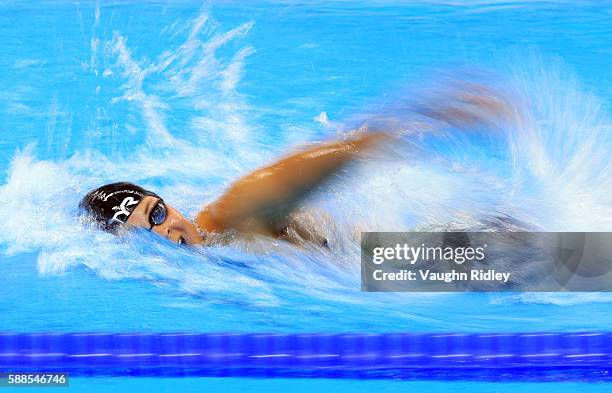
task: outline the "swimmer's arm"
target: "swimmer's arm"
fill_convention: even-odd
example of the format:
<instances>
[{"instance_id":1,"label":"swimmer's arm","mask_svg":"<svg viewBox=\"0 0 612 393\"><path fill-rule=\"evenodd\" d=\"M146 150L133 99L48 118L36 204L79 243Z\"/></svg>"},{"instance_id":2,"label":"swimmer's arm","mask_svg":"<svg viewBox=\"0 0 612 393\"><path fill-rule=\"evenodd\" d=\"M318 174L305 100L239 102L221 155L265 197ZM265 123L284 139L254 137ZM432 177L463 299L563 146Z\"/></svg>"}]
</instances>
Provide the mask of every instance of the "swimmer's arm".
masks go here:
<instances>
[{"instance_id":1,"label":"swimmer's arm","mask_svg":"<svg viewBox=\"0 0 612 393\"><path fill-rule=\"evenodd\" d=\"M261 168L238 180L217 200L203 209L196 218L196 223L201 229L211 232L219 232L230 229L235 229L245 232L254 232L277 236L277 223L283 220L306 197L310 194L322 183L340 170L346 164L363 153L372 149L386 138L388 134L380 133L367 133L346 141L328 143L295 153L265 167Z\"/></svg>"}]
</instances>

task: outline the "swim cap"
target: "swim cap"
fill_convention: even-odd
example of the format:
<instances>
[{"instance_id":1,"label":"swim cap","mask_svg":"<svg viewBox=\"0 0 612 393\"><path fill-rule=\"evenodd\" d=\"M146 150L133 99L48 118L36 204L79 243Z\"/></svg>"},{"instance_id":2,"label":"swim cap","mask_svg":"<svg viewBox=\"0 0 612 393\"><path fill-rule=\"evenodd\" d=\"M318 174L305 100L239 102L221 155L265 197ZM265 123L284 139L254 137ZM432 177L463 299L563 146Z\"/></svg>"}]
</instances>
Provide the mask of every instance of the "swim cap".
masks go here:
<instances>
[{"instance_id":1,"label":"swim cap","mask_svg":"<svg viewBox=\"0 0 612 393\"><path fill-rule=\"evenodd\" d=\"M102 229L111 232L115 232L119 226L127 222L130 215L144 197L149 195L159 198L158 195L134 184L127 182L118 182L105 185L89 192L82 200L79 206L87 213L95 219Z\"/></svg>"}]
</instances>

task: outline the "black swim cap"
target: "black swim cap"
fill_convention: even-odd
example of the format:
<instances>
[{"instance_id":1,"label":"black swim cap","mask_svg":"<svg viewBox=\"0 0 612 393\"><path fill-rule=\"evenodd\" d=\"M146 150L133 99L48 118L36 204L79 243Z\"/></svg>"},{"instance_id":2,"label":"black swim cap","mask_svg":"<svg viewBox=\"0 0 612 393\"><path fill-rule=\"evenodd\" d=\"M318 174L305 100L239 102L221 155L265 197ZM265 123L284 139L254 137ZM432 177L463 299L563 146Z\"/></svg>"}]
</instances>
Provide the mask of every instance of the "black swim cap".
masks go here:
<instances>
[{"instance_id":1,"label":"black swim cap","mask_svg":"<svg viewBox=\"0 0 612 393\"><path fill-rule=\"evenodd\" d=\"M91 191L81 200L79 207L96 220L102 229L111 232L115 232L120 225L126 222L132 212L143 198L148 195L160 198L157 194L146 190L134 184L127 182L119 182L108 184Z\"/></svg>"}]
</instances>

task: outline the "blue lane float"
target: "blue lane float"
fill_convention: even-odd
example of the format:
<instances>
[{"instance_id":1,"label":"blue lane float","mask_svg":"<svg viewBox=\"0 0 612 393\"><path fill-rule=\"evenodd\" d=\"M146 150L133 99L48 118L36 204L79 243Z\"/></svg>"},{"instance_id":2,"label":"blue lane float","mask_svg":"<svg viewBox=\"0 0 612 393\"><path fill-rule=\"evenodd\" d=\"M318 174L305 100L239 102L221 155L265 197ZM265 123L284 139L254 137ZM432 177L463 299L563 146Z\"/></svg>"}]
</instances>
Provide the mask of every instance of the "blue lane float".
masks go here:
<instances>
[{"instance_id":1,"label":"blue lane float","mask_svg":"<svg viewBox=\"0 0 612 393\"><path fill-rule=\"evenodd\" d=\"M0 334L0 372L29 371L61 371L80 376L190 376L195 375L210 376L372 378L422 379L547 380L608 380L612 366L612 333L591 333L459 334L216 334L160 333L152 334L62 333Z\"/></svg>"}]
</instances>

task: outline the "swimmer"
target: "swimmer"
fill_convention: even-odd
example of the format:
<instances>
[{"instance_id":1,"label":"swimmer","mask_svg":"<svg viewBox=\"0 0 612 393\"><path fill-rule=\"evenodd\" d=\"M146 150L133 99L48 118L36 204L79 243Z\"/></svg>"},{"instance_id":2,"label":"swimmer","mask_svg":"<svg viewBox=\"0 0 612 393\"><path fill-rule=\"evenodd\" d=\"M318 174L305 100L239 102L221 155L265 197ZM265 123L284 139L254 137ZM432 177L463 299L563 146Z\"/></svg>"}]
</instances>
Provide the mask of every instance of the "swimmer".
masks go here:
<instances>
[{"instance_id":1,"label":"swimmer","mask_svg":"<svg viewBox=\"0 0 612 393\"><path fill-rule=\"evenodd\" d=\"M348 164L383 145L385 141L400 137L401 131L393 129L393 117L385 123L380 123L387 131L368 131L343 141L329 142L294 153L272 164L256 170L233 183L223 195L200 211L192 223L155 193L144 189L134 184L125 182L108 184L90 192L82 199L80 207L104 230L117 234L123 228L140 227L156 233L178 244L186 243L192 245L212 243L216 235L233 232L264 235L298 244L310 242L326 246L328 241L319 234L310 220L300 216L304 200ZM508 119L513 107L495 90L472 82L450 84L440 93L408 110L428 119L437 128L441 122L460 129L491 123L496 119ZM419 128L428 126L420 122Z\"/></svg>"},{"instance_id":2,"label":"swimmer","mask_svg":"<svg viewBox=\"0 0 612 393\"><path fill-rule=\"evenodd\" d=\"M296 243L311 242L326 246L326 239L300 222L297 216L303 201L328 179L352 161L379 146L390 135L380 132L371 132L343 141L327 143L294 153L272 164L256 170L233 183L225 193L200 211L193 223L155 193L131 183L123 182L108 184L91 191L82 200L80 206L101 229L117 234L121 228L139 227L156 233L175 243L195 245L205 243L216 234L232 231L243 233L264 235Z\"/></svg>"}]
</instances>

